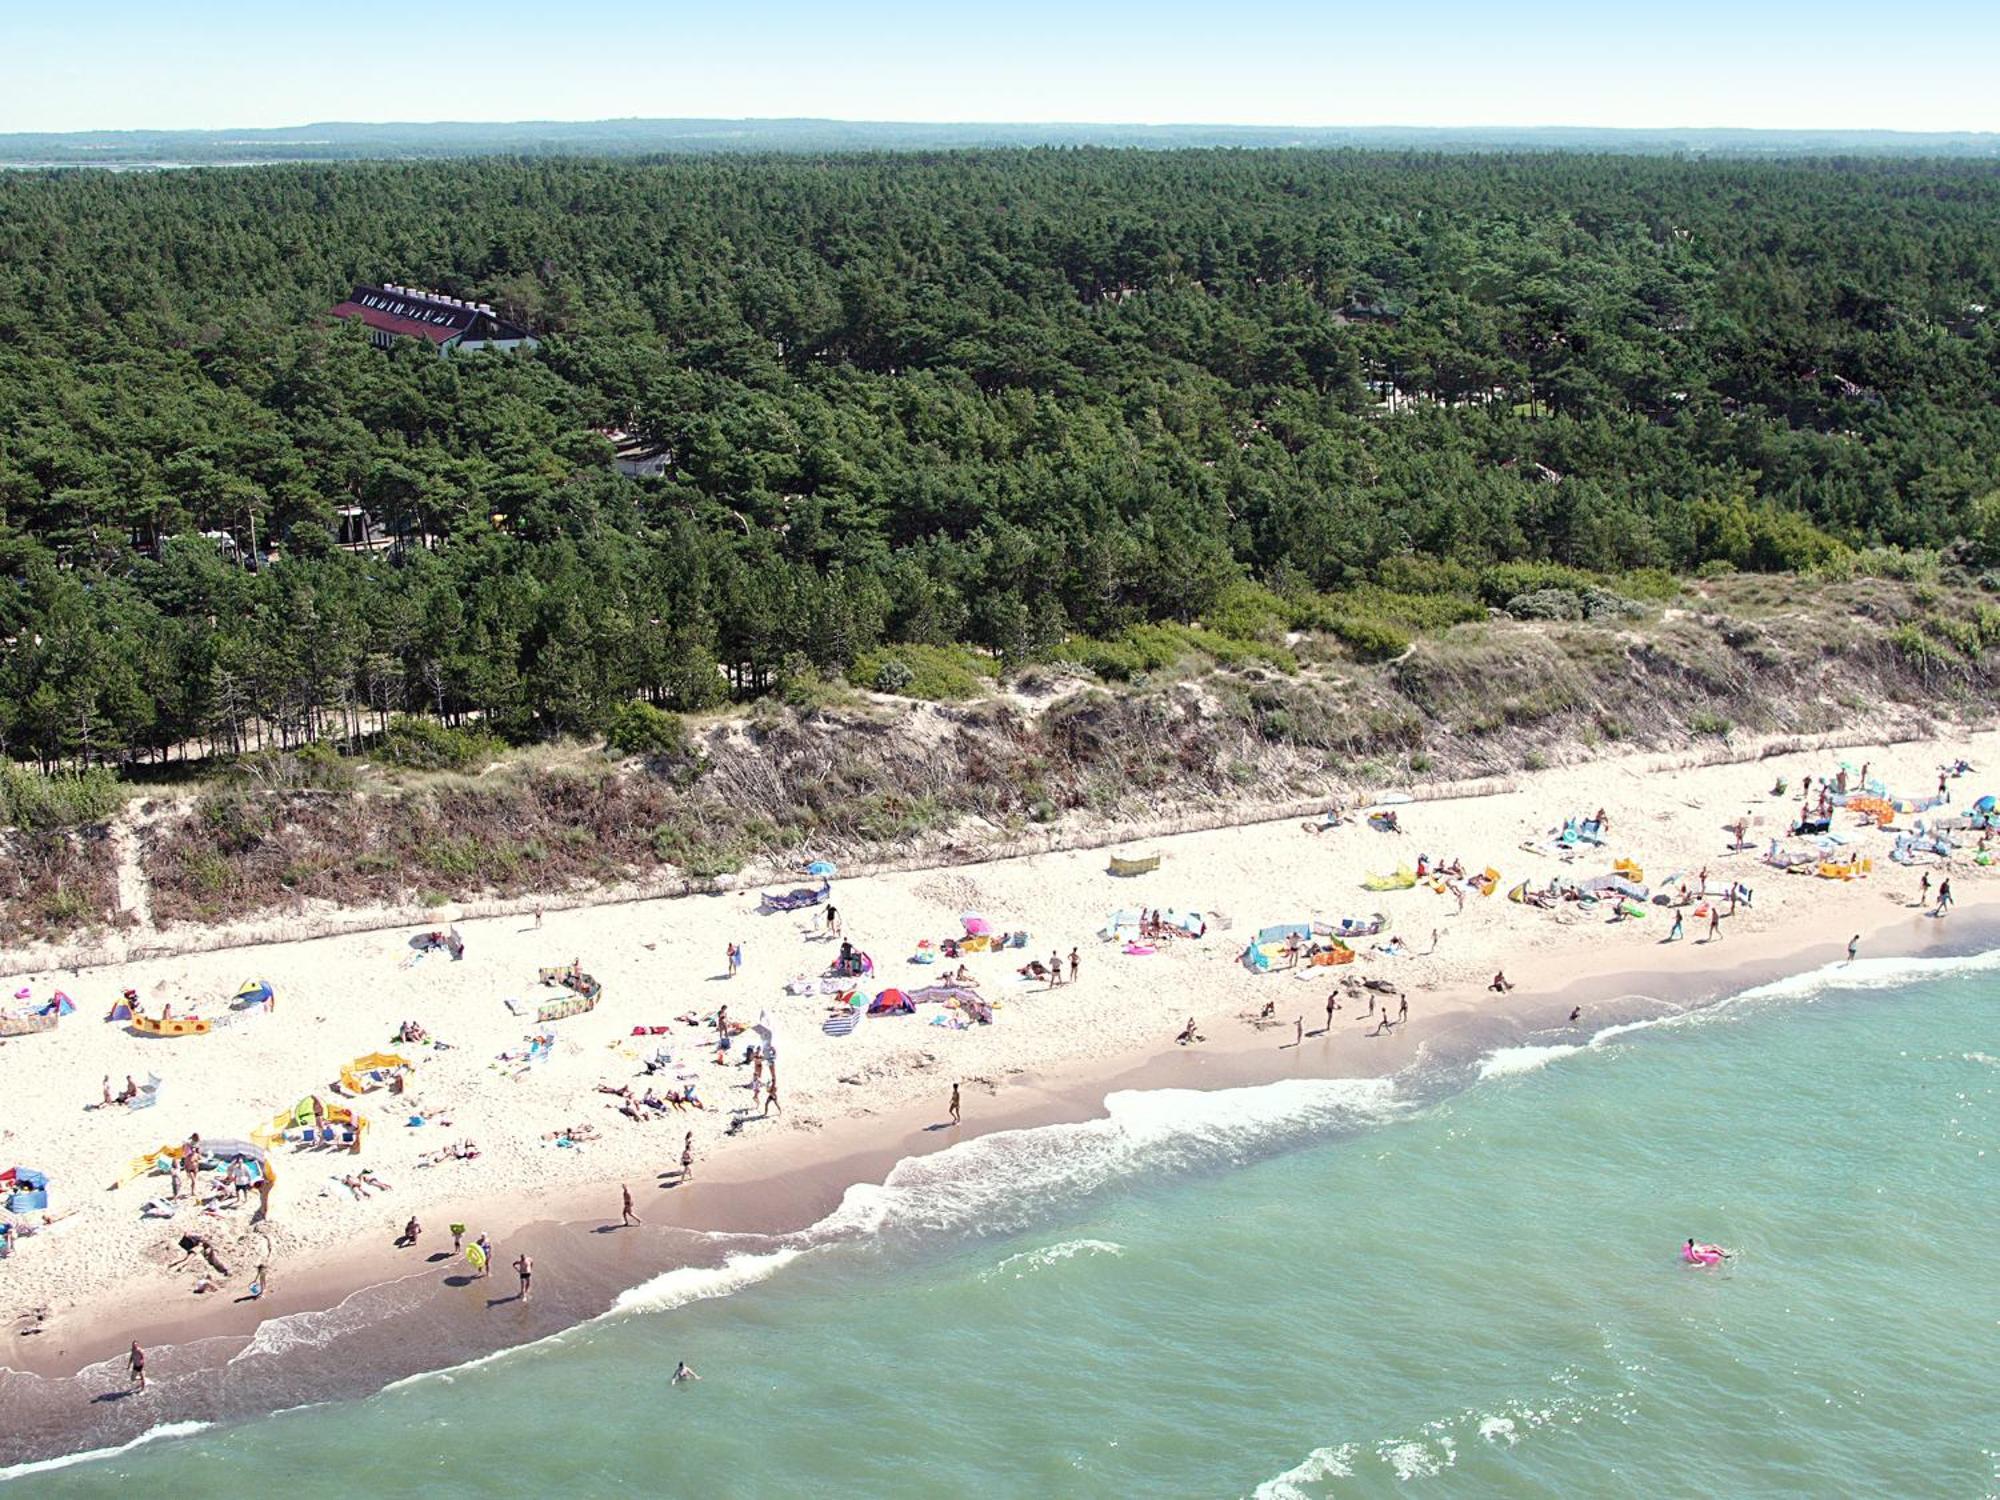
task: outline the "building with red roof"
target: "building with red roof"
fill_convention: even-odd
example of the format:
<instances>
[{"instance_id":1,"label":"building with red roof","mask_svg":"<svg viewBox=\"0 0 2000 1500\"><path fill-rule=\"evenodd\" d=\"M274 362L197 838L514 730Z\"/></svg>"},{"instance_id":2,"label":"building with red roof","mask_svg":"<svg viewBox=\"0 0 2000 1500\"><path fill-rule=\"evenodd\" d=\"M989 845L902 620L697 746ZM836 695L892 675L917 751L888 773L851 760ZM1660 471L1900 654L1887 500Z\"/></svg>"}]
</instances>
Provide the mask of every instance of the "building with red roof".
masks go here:
<instances>
[{"instance_id":1,"label":"building with red roof","mask_svg":"<svg viewBox=\"0 0 2000 1500\"><path fill-rule=\"evenodd\" d=\"M537 341L522 327L500 318L489 304L469 302L442 294L390 284L378 285L357 285L350 297L330 310L333 317L360 321L369 331L370 342L385 348L400 336L428 341L441 355L455 350L469 353L487 348L504 352L537 346Z\"/></svg>"}]
</instances>

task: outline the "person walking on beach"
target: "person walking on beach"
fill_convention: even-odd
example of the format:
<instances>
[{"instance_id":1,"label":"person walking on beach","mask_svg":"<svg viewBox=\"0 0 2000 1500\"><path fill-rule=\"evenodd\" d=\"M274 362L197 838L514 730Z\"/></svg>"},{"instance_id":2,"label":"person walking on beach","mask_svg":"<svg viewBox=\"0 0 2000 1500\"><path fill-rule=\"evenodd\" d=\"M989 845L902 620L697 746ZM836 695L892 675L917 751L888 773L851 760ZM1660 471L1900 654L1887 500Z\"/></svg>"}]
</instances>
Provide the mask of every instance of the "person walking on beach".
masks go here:
<instances>
[{"instance_id":1,"label":"person walking on beach","mask_svg":"<svg viewBox=\"0 0 2000 1500\"><path fill-rule=\"evenodd\" d=\"M492 1248L486 1234L482 1232L475 1240L475 1244L480 1253L478 1275L483 1280L490 1275L493 1256Z\"/></svg>"},{"instance_id":2,"label":"person walking on beach","mask_svg":"<svg viewBox=\"0 0 2000 1500\"><path fill-rule=\"evenodd\" d=\"M763 1114L768 1115L774 1108L782 1113L778 1098L778 1088L775 1067L768 1082L763 1104Z\"/></svg>"},{"instance_id":3,"label":"person walking on beach","mask_svg":"<svg viewBox=\"0 0 2000 1500\"><path fill-rule=\"evenodd\" d=\"M1571 1011L1569 1017L1569 1023L1573 1025L1578 1023L1580 1019L1581 1010L1580 1006L1575 1006Z\"/></svg>"},{"instance_id":4,"label":"person walking on beach","mask_svg":"<svg viewBox=\"0 0 2000 1500\"><path fill-rule=\"evenodd\" d=\"M1946 876L1940 883L1938 893L1938 901L1933 915L1941 918L1953 903L1950 878Z\"/></svg>"},{"instance_id":5,"label":"person walking on beach","mask_svg":"<svg viewBox=\"0 0 2000 1500\"><path fill-rule=\"evenodd\" d=\"M1302 1045L1303 1033L1303 1018L1302 1015L1295 1020L1295 1039L1294 1046Z\"/></svg>"},{"instance_id":6,"label":"person walking on beach","mask_svg":"<svg viewBox=\"0 0 2000 1500\"><path fill-rule=\"evenodd\" d=\"M532 1258L524 1252L513 1263L519 1282L518 1300L524 1303L530 1299L533 1270Z\"/></svg>"},{"instance_id":7,"label":"person walking on beach","mask_svg":"<svg viewBox=\"0 0 2000 1500\"><path fill-rule=\"evenodd\" d=\"M1668 942L1680 941L1684 934L1684 925L1683 914L1677 909L1673 923L1667 938Z\"/></svg>"},{"instance_id":8,"label":"person walking on beach","mask_svg":"<svg viewBox=\"0 0 2000 1500\"><path fill-rule=\"evenodd\" d=\"M628 1185L621 1185L622 1202L621 1219L621 1226L628 1227L641 1224L643 1221L634 1213L634 1200Z\"/></svg>"},{"instance_id":9,"label":"person walking on beach","mask_svg":"<svg viewBox=\"0 0 2000 1500\"><path fill-rule=\"evenodd\" d=\"M825 921L826 930L829 935L837 937L840 933L840 926L838 908L830 902L826 910Z\"/></svg>"},{"instance_id":10,"label":"person walking on beach","mask_svg":"<svg viewBox=\"0 0 2000 1500\"><path fill-rule=\"evenodd\" d=\"M1850 939L1846 949L1847 961L1851 964L1856 958L1861 935L1857 934Z\"/></svg>"},{"instance_id":11,"label":"person walking on beach","mask_svg":"<svg viewBox=\"0 0 2000 1500\"><path fill-rule=\"evenodd\" d=\"M1710 922L1707 941L1719 941L1721 925L1721 914L1720 909L1711 903L1710 914Z\"/></svg>"},{"instance_id":12,"label":"person walking on beach","mask_svg":"<svg viewBox=\"0 0 2000 1500\"><path fill-rule=\"evenodd\" d=\"M1922 875L1920 882L1919 906L1928 904L1931 880L1930 873L1927 869Z\"/></svg>"},{"instance_id":13,"label":"person walking on beach","mask_svg":"<svg viewBox=\"0 0 2000 1500\"><path fill-rule=\"evenodd\" d=\"M1399 1008L1397 1020L1399 1025L1406 1021L1409 1009L1406 995L1399 994Z\"/></svg>"},{"instance_id":14,"label":"person walking on beach","mask_svg":"<svg viewBox=\"0 0 2000 1500\"><path fill-rule=\"evenodd\" d=\"M1338 991L1333 991L1328 994L1325 1007L1326 1029L1330 1034L1333 1017L1338 1007Z\"/></svg>"},{"instance_id":15,"label":"person walking on beach","mask_svg":"<svg viewBox=\"0 0 2000 1500\"><path fill-rule=\"evenodd\" d=\"M954 1125L961 1123L961 1098L960 1085L957 1081L952 1086L948 1108L951 1121Z\"/></svg>"},{"instance_id":16,"label":"person walking on beach","mask_svg":"<svg viewBox=\"0 0 2000 1500\"><path fill-rule=\"evenodd\" d=\"M141 1392L147 1390L147 1379L145 1371L146 1353L136 1340L131 1343L128 1359L128 1367L131 1377L133 1388Z\"/></svg>"},{"instance_id":17,"label":"person walking on beach","mask_svg":"<svg viewBox=\"0 0 2000 1500\"><path fill-rule=\"evenodd\" d=\"M680 1183L684 1184L691 1181L694 1158L692 1143L692 1132L688 1131L685 1136L681 1159Z\"/></svg>"}]
</instances>

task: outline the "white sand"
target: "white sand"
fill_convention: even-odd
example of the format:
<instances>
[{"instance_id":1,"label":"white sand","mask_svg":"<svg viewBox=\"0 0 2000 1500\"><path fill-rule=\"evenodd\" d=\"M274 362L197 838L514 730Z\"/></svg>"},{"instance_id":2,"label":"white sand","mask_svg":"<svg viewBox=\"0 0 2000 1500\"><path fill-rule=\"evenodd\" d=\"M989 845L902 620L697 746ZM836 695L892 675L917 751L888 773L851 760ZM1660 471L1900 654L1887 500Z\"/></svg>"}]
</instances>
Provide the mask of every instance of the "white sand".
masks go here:
<instances>
[{"instance_id":1,"label":"white sand","mask_svg":"<svg viewBox=\"0 0 2000 1500\"><path fill-rule=\"evenodd\" d=\"M1604 907L1544 912L1507 902L1503 891L1522 878L1605 873L1615 856L1636 859L1651 882L1681 868L1754 885L1757 900L1727 923L1726 958L1757 940L1832 941L1879 927L1914 899L1919 873L1887 864L1890 837L1835 820L1877 864L1873 878L1849 885L1777 873L1751 853L1727 854L1724 825L1747 813L1759 851L1795 810L1800 776L1867 760L1899 795L1929 795L1939 763L1961 755L2000 772L2000 738L1981 736L1677 771L1651 756L1525 775L1521 791L1477 800L1403 805L1401 838L1359 823L1310 837L1293 821L1161 839L1162 870L1131 881L1110 878L1103 852L1060 853L979 866L834 882L847 933L879 966L869 987L920 987L942 971L907 964L919 938L957 935L962 911L1033 933L1028 950L969 957L982 994L1001 1004L995 1025L958 1031L928 1024L931 1015L870 1019L845 1040L823 1036L824 999L785 996L783 982L831 961L821 910L759 916L754 893L551 912L539 932L528 916L467 921L463 962L436 951L410 966L413 927L62 974L9 974L0 993L68 991L79 1010L56 1031L0 1044L0 1161L49 1172L52 1209L69 1217L0 1264L0 1309L66 1308L149 1289L186 1307L199 1263L170 1275L173 1240L191 1227L215 1240L238 1270L231 1296L260 1259L291 1272L347 1243L388 1241L415 1212L434 1243L471 1198L539 1198L595 1182L647 1184L678 1161L683 1128L693 1128L699 1157L742 1149L723 1134L733 1112L748 1107L747 1068L713 1066L702 1032L672 1018L725 1004L745 1022L767 1009L781 1027L781 1115L749 1123L743 1137L797 1139L833 1118L944 1099L960 1079L972 1101L1020 1076L1166 1044L1191 1013L1212 1036L1275 998L1280 1019L1316 1026L1330 981L1345 973L1391 977L1411 993L1413 1007L1472 1003L1500 965L1528 997L1592 973L1715 963L1691 917L1686 944L1661 948L1669 916L1607 926ZM375 1092L358 1105L374 1122L363 1155L280 1149L272 1223L253 1232L248 1207L215 1219L183 1207L171 1221L141 1219L138 1209L165 1181L107 1191L135 1155L188 1136L243 1137L310 1092L337 1103L328 1086L346 1060L376 1050L401 1051L419 1064L402 1099ZM1377 911L1423 957L1315 971L1310 983L1249 973L1235 960L1248 937L1264 924ZM665 1043L698 1072L709 1109L641 1125L620 1117L594 1084L635 1082L638 1058ZM145 1040L101 1019L126 985L139 990L145 1009L230 1017L228 997L250 977L276 986L276 1013L240 1013L206 1037ZM525 1071L495 1063L533 1034L532 1004L558 997L535 973L576 958L606 986L596 1012L556 1023L554 1058ZM1095 935L1110 909L1141 904L1223 914L1206 939L1131 958ZM1424 888L1372 895L1359 882L1424 852L1502 871L1502 894L1455 903ZM1522 840L1602 806L1614 829L1603 855L1569 865L1521 850ZM1081 985L1050 991L1015 979L1018 964L1075 947L1083 954ZM154 1110L94 1109L102 1079L164 1078ZM403 1019L417 1020L451 1051L392 1046L389 1038ZM334 1179L365 1166L393 1190L360 1202ZM543 1136L575 1121L594 1124L602 1138L578 1150L557 1148ZM1967 903L1997 888L1962 856L1951 871ZM469 1137L480 1159L419 1167L419 1155ZM2000 786L2000 774L1954 781L1961 802ZM729 941L747 945L744 973L720 980ZM667 1038L631 1039L638 1024L672 1024ZM1767 792L1781 774L1793 789L1782 802ZM653 1195L640 1212L670 1217Z\"/></svg>"}]
</instances>

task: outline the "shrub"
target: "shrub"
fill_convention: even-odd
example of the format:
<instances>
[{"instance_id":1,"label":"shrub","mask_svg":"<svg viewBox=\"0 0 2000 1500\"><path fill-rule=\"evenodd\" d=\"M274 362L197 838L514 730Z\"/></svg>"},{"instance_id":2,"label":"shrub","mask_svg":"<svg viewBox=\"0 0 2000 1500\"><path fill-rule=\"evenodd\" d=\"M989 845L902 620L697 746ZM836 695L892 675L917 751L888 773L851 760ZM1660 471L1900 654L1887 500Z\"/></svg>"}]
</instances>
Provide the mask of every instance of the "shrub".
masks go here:
<instances>
[{"instance_id":1,"label":"shrub","mask_svg":"<svg viewBox=\"0 0 2000 1500\"><path fill-rule=\"evenodd\" d=\"M1244 641L1275 641L1281 637L1291 616L1291 605L1262 585L1240 581L1225 586L1210 607L1203 612L1202 623L1208 630L1222 636Z\"/></svg>"},{"instance_id":2,"label":"shrub","mask_svg":"<svg viewBox=\"0 0 2000 1500\"><path fill-rule=\"evenodd\" d=\"M1717 737L1726 737L1733 727L1730 720L1709 710L1698 710L1688 719L1688 727L1691 733L1698 735L1709 735Z\"/></svg>"},{"instance_id":3,"label":"shrub","mask_svg":"<svg viewBox=\"0 0 2000 1500\"><path fill-rule=\"evenodd\" d=\"M30 831L46 831L102 822L117 810L125 798L117 778L104 767L92 767L80 772L47 776L34 769L0 761L0 824Z\"/></svg>"},{"instance_id":4,"label":"shrub","mask_svg":"<svg viewBox=\"0 0 2000 1500\"><path fill-rule=\"evenodd\" d=\"M433 720L400 714L392 718L375 749L376 758L388 764L419 771L464 771L491 758L502 750L498 740L482 731L452 728Z\"/></svg>"},{"instance_id":5,"label":"shrub","mask_svg":"<svg viewBox=\"0 0 2000 1500\"><path fill-rule=\"evenodd\" d=\"M882 647L860 654L850 672L850 680L858 686L880 692L936 702L957 701L981 696L996 673L995 663L966 647L908 643Z\"/></svg>"},{"instance_id":6,"label":"shrub","mask_svg":"<svg viewBox=\"0 0 2000 1500\"><path fill-rule=\"evenodd\" d=\"M1528 562L1496 564L1484 570L1479 577L1479 594L1488 604L1501 605L1515 596L1547 589L1568 589L1580 591L1598 585L1596 575L1560 564Z\"/></svg>"},{"instance_id":7,"label":"shrub","mask_svg":"<svg viewBox=\"0 0 2000 1500\"><path fill-rule=\"evenodd\" d=\"M1331 632L1362 660L1375 661L1388 660L1402 655L1412 644L1412 636L1387 621L1365 617L1345 617L1334 622Z\"/></svg>"},{"instance_id":8,"label":"shrub","mask_svg":"<svg viewBox=\"0 0 2000 1500\"><path fill-rule=\"evenodd\" d=\"M608 749L628 755L683 757L689 752L689 742L685 724L681 717L644 702L629 702L614 710L607 729L606 742Z\"/></svg>"}]
</instances>

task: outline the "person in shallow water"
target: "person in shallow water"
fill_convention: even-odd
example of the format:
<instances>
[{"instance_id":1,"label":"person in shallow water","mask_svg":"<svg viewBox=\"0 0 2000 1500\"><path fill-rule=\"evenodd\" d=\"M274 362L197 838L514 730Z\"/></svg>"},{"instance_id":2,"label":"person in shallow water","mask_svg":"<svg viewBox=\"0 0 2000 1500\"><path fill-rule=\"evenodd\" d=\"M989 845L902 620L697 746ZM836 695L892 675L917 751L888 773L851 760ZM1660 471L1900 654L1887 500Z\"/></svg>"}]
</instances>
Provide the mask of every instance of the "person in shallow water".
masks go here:
<instances>
[{"instance_id":1,"label":"person in shallow water","mask_svg":"<svg viewBox=\"0 0 2000 1500\"><path fill-rule=\"evenodd\" d=\"M691 1382L697 1382L702 1378L684 1361L677 1361L677 1366L670 1382L676 1385Z\"/></svg>"}]
</instances>

